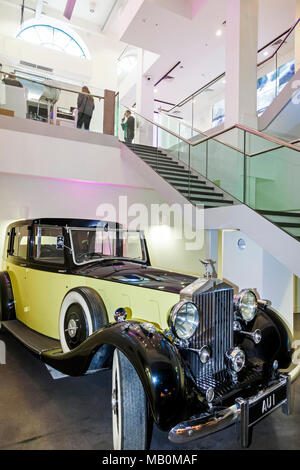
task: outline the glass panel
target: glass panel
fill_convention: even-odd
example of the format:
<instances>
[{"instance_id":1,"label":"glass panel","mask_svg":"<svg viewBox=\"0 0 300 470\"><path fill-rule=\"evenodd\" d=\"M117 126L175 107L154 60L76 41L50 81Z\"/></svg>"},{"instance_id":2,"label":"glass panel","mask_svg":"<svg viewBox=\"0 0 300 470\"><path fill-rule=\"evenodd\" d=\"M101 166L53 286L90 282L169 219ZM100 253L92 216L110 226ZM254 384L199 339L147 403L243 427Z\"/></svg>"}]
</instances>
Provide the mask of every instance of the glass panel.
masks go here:
<instances>
[{"instance_id":1,"label":"glass panel","mask_svg":"<svg viewBox=\"0 0 300 470\"><path fill-rule=\"evenodd\" d=\"M86 229L71 229L71 235L73 250L74 261L78 264L91 263L89 262L98 261L107 258L122 258L133 259L139 261L146 261L146 254L144 249L144 245L141 232L121 230L111 230L105 231L102 229Z\"/></svg>"},{"instance_id":2,"label":"glass panel","mask_svg":"<svg viewBox=\"0 0 300 470\"><path fill-rule=\"evenodd\" d=\"M225 74L223 76L197 94L193 99L194 106L193 121L193 127L201 132L205 132L210 129L218 126L224 123L225 115L225 91L226 79Z\"/></svg>"},{"instance_id":3,"label":"glass panel","mask_svg":"<svg viewBox=\"0 0 300 470\"><path fill-rule=\"evenodd\" d=\"M246 133L246 153L250 155L253 155L258 153L267 151L272 150L278 147L278 144L277 144L266 139L262 137L260 137L254 134Z\"/></svg>"},{"instance_id":4,"label":"glass panel","mask_svg":"<svg viewBox=\"0 0 300 470\"><path fill-rule=\"evenodd\" d=\"M257 73L257 105L258 117L262 114L272 102L276 96L276 57L273 57L265 62L258 66Z\"/></svg>"},{"instance_id":5,"label":"glass panel","mask_svg":"<svg viewBox=\"0 0 300 470\"><path fill-rule=\"evenodd\" d=\"M231 147L216 139L208 141L208 158L207 175L208 179L221 188L241 201L243 200L244 176L244 158L242 150L244 139L243 131L236 130L235 128L233 134L230 130L229 136L223 135L222 138L224 140L228 139L235 148Z\"/></svg>"},{"instance_id":6,"label":"glass panel","mask_svg":"<svg viewBox=\"0 0 300 470\"><path fill-rule=\"evenodd\" d=\"M26 259L27 255L28 233L27 226L21 226L15 228L15 233L13 247L13 256L19 257L23 259Z\"/></svg>"},{"instance_id":7,"label":"glass panel","mask_svg":"<svg viewBox=\"0 0 300 470\"><path fill-rule=\"evenodd\" d=\"M253 209L284 211L300 211L299 172L300 174L300 152L285 147L280 148L261 154L257 156L248 158L248 179L247 202Z\"/></svg>"},{"instance_id":8,"label":"glass panel","mask_svg":"<svg viewBox=\"0 0 300 470\"><path fill-rule=\"evenodd\" d=\"M194 109L194 104L193 100L188 100L187 102L180 106L180 115L177 117L181 117L182 122L180 123L181 131L182 132L184 132L184 137L188 139L192 137L193 135L193 124L194 112L193 107ZM183 124L187 124L186 128Z\"/></svg>"},{"instance_id":9,"label":"glass panel","mask_svg":"<svg viewBox=\"0 0 300 470\"><path fill-rule=\"evenodd\" d=\"M285 40L280 48L277 53L277 95L281 91L293 76L295 73L294 46L295 48L295 32L292 32ZM296 27L299 28L299 25Z\"/></svg>"},{"instance_id":10,"label":"glass panel","mask_svg":"<svg viewBox=\"0 0 300 470\"><path fill-rule=\"evenodd\" d=\"M179 138L160 128L158 128L158 147L163 150L169 155L174 157L178 160L189 166L189 144L179 139Z\"/></svg>"},{"instance_id":11,"label":"glass panel","mask_svg":"<svg viewBox=\"0 0 300 470\"><path fill-rule=\"evenodd\" d=\"M208 141L193 147L191 147L191 168L199 173L204 176L206 176L207 169L206 166L206 161L208 146Z\"/></svg>"},{"instance_id":12,"label":"glass panel","mask_svg":"<svg viewBox=\"0 0 300 470\"><path fill-rule=\"evenodd\" d=\"M33 43L40 43L40 39L36 29L35 27L30 27L22 31L18 37L26 41Z\"/></svg>"},{"instance_id":13,"label":"glass panel","mask_svg":"<svg viewBox=\"0 0 300 470\"><path fill-rule=\"evenodd\" d=\"M39 226L35 228L34 244L33 249L33 258L38 261L49 263L60 264L64 264L64 251L57 248L57 237L62 237L62 228L58 227L43 227Z\"/></svg>"},{"instance_id":14,"label":"glass panel","mask_svg":"<svg viewBox=\"0 0 300 470\"><path fill-rule=\"evenodd\" d=\"M36 29L38 33L38 35L42 44L49 44L53 43L54 33L54 28L53 28L49 26L37 26Z\"/></svg>"}]
</instances>

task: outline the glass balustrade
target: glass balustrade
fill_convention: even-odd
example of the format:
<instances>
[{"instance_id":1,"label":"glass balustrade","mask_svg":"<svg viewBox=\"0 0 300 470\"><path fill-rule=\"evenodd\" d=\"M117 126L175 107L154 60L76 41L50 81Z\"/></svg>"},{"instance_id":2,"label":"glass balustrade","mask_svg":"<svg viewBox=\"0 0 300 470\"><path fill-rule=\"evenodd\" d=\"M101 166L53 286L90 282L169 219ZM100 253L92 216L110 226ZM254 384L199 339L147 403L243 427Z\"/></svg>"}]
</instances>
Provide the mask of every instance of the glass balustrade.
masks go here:
<instances>
[{"instance_id":1,"label":"glass balustrade","mask_svg":"<svg viewBox=\"0 0 300 470\"><path fill-rule=\"evenodd\" d=\"M78 109L78 99L82 87L61 79L49 79L44 76L38 75L4 64L0 72L0 113L3 115L46 123L57 126L72 128L76 129L80 124L82 129L88 129L93 132L103 133L104 103L104 91L93 87L89 88L90 93L87 100L83 100L85 104L80 113ZM115 135L118 127L118 109L117 96L116 100L115 119Z\"/></svg>"},{"instance_id":2,"label":"glass balustrade","mask_svg":"<svg viewBox=\"0 0 300 470\"><path fill-rule=\"evenodd\" d=\"M295 38L295 29L300 27L298 22L290 31L286 32L269 44L258 51L257 58L257 112L260 117L287 84L295 72L295 54L294 50ZM165 127L172 128L172 121L176 121L181 120L182 125L190 128L189 133L181 134L179 131L178 134L186 138L190 138L196 134L200 135L212 129L217 129L224 124L225 118L225 99L226 77L225 72L192 95L175 106L169 112L169 121Z\"/></svg>"},{"instance_id":3,"label":"glass balustrade","mask_svg":"<svg viewBox=\"0 0 300 470\"><path fill-rule=\"evenodd\" d=\"M132 115L135 120L135 136L132 144L154 147L183 164L182 175L186 184L184 188L186 192L191 190L191 175L199 174L239 201L258 211L262 211L263 215L293 236L300 238L300 194L298 190L300 173L300 147L296 145L291 145L267 135L239 126L223 131L211 137L198 138L198 142L194 142L164 128L158 123L151 122L132 111ZM157 165L161 166L161 157L158 153ZM193 180L193 190L198 181Z\"/></svg>"}]
</instances>

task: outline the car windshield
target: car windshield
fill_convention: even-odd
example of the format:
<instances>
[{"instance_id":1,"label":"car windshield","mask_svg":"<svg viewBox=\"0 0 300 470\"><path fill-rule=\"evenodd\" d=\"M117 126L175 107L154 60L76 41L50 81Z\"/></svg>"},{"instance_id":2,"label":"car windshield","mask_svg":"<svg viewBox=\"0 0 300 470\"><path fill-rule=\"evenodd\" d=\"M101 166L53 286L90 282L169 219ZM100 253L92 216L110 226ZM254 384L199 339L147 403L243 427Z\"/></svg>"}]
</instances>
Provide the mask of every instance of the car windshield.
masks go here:
<instances>
[{"instance_id":1,"label":"car windshield","mask_svg":"<svg viewBox=\"0 0 300 470\"><path fill-rule=\"evenodd\" d=\"M126 259L143 263L147 261L144 237L142 232L131 231L119 229L87 228L71 228L70 233L72 247L73 259L76 264L83 264L101 260L112 259Z\"/></svg>"}]
</instances>

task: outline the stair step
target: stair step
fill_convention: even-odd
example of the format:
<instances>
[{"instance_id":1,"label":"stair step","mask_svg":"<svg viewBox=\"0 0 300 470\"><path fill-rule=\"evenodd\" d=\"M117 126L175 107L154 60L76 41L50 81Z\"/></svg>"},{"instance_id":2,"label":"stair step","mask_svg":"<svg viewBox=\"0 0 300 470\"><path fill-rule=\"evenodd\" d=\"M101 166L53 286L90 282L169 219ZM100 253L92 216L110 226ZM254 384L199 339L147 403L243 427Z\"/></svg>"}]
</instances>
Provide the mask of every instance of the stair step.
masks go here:
<instances>
[{"instance_id":1,"label":"stair step","mask_svg":"<svg viewBox=\"0 0 300 470\"><path fill-rule=\"evenodd\" d=\"M159 172L162 176L163 175L173 178L173 177L176 178L180 177L180 175L186 180L184 181L188 181L189 175L188 171L186 170L180 170L180 167L178 170L174 169L166 170L168 169L163 169L159 170ZM196 180L198 179L197 176L191 175L190 174L190 179L192 180Z\"/></svg>"},{"instance_id":2,"label":"stair step","mask_svg":"<svg viewBox=\"0 0 300 470\"><path fill-rule=\"evenodd\" d=\"M228 205L228 206L234 204L230 201L222 201L219 203L216 201L204 201L202 205L203 205L204 209L215 208L220 207L220 206L224 207ZM196 205L200 203L199 202L194 202L195 206ZM193 204L193 201L191 201L192 202Z\"/></svg>"},{"instance_id":3,"label":"stair step","mask_svg":"<svg viewBox=\"0 0 300 470\"><path fill-rule=\"evenodd\" d=\"M146 162L148 165L155 169L160 169L168 171L169 169L172 173L173 171L178 172L187 171L184 167L180 166L175 164L175 165L170 164L167 162L162 162L150 163Z\"/></svg>"},{"instance_id":4,"label":"stair step","mask_svg":"<svg viewBox=\"0 0 300 470\"><path fill-rule=\"evenodd\" d=\"M132 144L126 143L126 145L130 148L138 150L144 150L157 151L157 148L152 146L150 146L139 144Z\"/></svg>"},{"instance_id":5,"label":"stair step","mask_svg":"<svg viewBox=\"0 0 300 470\"><path fill-rule=\"evenodd\" d=\"M216 203L221 205L226 204L233 204L233 201L221 199L212 199L205 197L191 197L188 199L192 202L198 203L199 202L211 202Z\"/></svg>"},{"instance_id":6,"label":"stair step","mask_svg":"<svg viewBox=\"0 0 300 470\"><path fill-rule=\"evenodd\" d=\"M166 156L167 158L172 159L169 157L167 157L167 154L160 152L144 152L137 151L133 152L140 156L143 157L156 158L158 156Z\"/></svg>"},{"instance_id":7,"label":"stair step","mask_svg":"<svg viewBox=\"0 0 300 470\"><path fill-rule=\"evenodd\" d=\"M281 211L263 210L257 210L257 212L263 215L279 216L290 217L300 217L300 212Z\"/></svg>"},{"instance_id":8,"label":"stair step","mask_svg":"<svg viewBox=\"0 0 300 470\"><path fill-rule=\"evenodd\" d=\"M272 222L276 225L280 227L291 228L300 228L300 223L288 222Z\"/></svg>"},{"instance_id":9,"label":"stair step","mask_svg":"<svg viewBox=\"0 0 300 470\"><path fill-rule=\"evenodd\" d=\"M212 187L207 186L206 182L204 181L200 181L194 182L194 181L190 184L190 188L193 189L202 189L202 188L206 190L214 191L214 188ZM189 186L188 181L178 182L176 182L172 185L178 189L183 191L186 190L188 191Z\"/></svg>"},{"instance_id":10,"label":"stair step","mask_svg":"<svg viewBox=\"0 0 300 470\"><path fill-rule=\"evenodd\" d=\"M225 196L221 193L215 193L212 191L191 191L189 196L189 192L187 191L181 191L180 189L181 194L182 194L190 199L194 199L198 197L197 196L201 197L203 194L203 196L207 196L219 198L223 198Z\"/></svg>"},{"instance_id":11,"label":"stair step","mask_svg":"<svg viewBox=\"0 0 300 470\"><path fill-rule=\"evenodd\" d=\"M172 167L176 167L185 168L179 165L178 164L178 163L171 160L161 158L155 159L142 158L144 161L150 165L162 164L167 165Z\"/></svg>"}]
</instances>

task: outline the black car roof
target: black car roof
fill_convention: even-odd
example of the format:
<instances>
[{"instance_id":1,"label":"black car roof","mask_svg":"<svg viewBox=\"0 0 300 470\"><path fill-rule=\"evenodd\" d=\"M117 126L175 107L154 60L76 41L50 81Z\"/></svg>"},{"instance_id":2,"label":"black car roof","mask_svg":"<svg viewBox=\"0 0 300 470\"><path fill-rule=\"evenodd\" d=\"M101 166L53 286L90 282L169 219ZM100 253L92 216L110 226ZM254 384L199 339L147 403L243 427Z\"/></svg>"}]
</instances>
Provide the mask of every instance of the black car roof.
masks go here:
<instances>
[{"instance_id":1,"label":"black car roof","mask_svg":"<svg viewBox=\"0 0 300 470\"><path fill-rule=\"evenodd\" d=\"M30 226L34 224L39 225L45 225L76 227L85 227L89 228L104 227L108 224L108 228L114 229L122 228L121 224L114 222L103 221L99 220L87 219L63 218L37 218L35 219L21 220L14 222L9 225L9 229L15 227L22 225L26 225Z\"/></svg>"}]
</instances>

